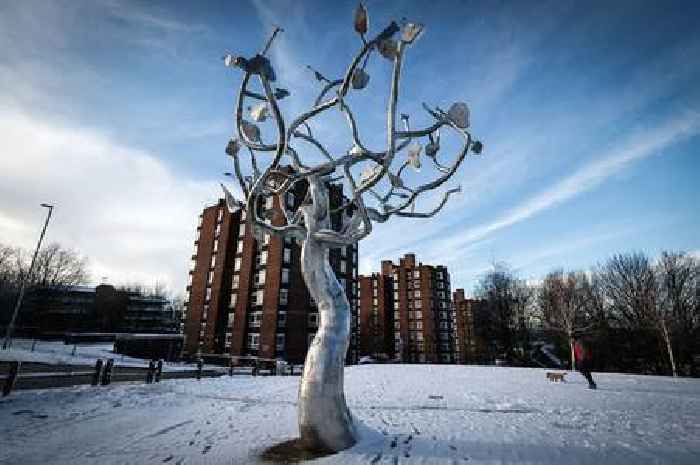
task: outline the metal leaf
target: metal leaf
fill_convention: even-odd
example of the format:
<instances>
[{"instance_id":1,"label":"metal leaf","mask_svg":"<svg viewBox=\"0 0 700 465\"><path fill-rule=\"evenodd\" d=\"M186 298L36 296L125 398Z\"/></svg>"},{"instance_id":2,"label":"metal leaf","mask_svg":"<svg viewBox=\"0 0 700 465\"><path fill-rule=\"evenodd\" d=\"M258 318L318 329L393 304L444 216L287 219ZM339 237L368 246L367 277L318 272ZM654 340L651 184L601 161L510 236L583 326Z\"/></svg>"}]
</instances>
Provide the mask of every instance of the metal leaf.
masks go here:
<instances>
[{"instance_id":1,"label":"metal leaf","mask_svg":"<svg viewBox=\"0 0 700 465\"><path fill-rule=\"evenodd\" d=\"M423 25L418 23L411 23L409 22L403 27L401 39L403 42L411 44L419 37L423 30Z\"/></svg>"},{"instance_id":2,"label":"metal leaf","mask_svg":"<svg viewBox=\"0 0 700 465\"><path fill-rule=\"evenodd\" d=\"M255 124L242 119L241 127L244 134L250 141L256 142L260 142L260 129Z\"/></svg>"},{"instance_id":3,"label":"metal leaf","mask_svg":"<svg viewBox=\"0 0 700 465\"><path fill-rule=\"evenodd\" d=\"M242 209L244 206L243 202L235 198L227 188L221 183L222 190L223 189L227 206L230 213L234 213Z\"/></svg>"},{"instance_id":4,"label":"metal leaf","mask_svg":"<svg viewBox=\"0 0 700 465\"><path fill-rule=\"evenodd\" d=\"M366 9L362 3L359 3L355 11L354 18L354 27L357 32L362 35L366 34L368 30L368 14Z\"/></svg>"},{"instance_id":5,"label":"metal leaf","mask_svg":"<svg viewBox=\"0 0 700 465\"><path fill-rule=\"evenodd\" d=\"M364 154L365 152L361 147L355 144L354 144L352 148L349 150L349 154L355 156L360 156Z\"/></svg>"},{"instance_id":6,"label":"metal leaf","mask_svg":"<svg viewBox=\"0 0 700 465\"><path fill-rule=\"evenodd\" d=\"M478 155L479 153L480 155L483 149L483 145L482 142L478 141L474 141L472 145L472 152Z\"/></svg>"},{"instance_id":7,"label":"metal leaf","mask_svg":"<svg viewBox=\"0 0 700 465\"><path fill-rule=\"evenodd\" d=\"M370 78L369 74L362 69L358 67L353 74L351 81L352 87L357 90L363 89L368 83Z\"/></svg>"},{"instance_id":8,"label":"metal leaf","mask_svg":"<svg viewBox=\"0 0 700 465\"><path fill-rule=\"evenodd\" d=\"M240 143L238 139L232 138L228 143L226 148L225 150L226 154L232 157L236 156L240 149Z\"/></svg>"},{"instance_id":9,"label":"metal leaf","mask_svg":"<svg viewBox=\"0 0 700 465\"><path fill-rule=\"evenodd\" d=\"M361 182L364 183L366 182L373 177L383 169L380 165L376 165L374 166L365 168L361 173Z\"/></svg>"},{"instance_id":10,"label":"metal leaf","mask_svg":"<svg viewBox=\"0 0 700 465\"><path fill-rule=\"evenodd\" d=\"M377 48L381 55L386 58L392 60L397 56L398 45L396 41L392 39L384 39L377 44Z\"/></svg>"},{"instance_id":11,"label":"metal leaf","mask_svg":"<svg viewBox=\"0 0 700 465\"><path fill-rule=\"evenodd\" d=\"M269 108L266 103L262 103L255 106L251 111L251 118L257 122L262 122L266 120L269 112Z\"/></svg>"},{"instance_id":12,"label":"metal leaf","mask_svg":"<svg viewBox=\"0 0 700 465\"><path fill-rule=\"evenodd\" d=\"M462 102L455 102L450 108L447 114L448 118L458 127L462 129L469 127L470 124L469 117L470 116L469 109L466 103Z\"/></svg>"},{"instance_id":13,"label":"metal leaf","mask_svg":"<svg viewBox=\"0 0 700 465\"><path fill-rule=\"evenodd\" d=\"M400 188L404 188L405 186L403 180L398 176L390 172L388 172L388 176L391 184L393 187Z\"/></svg>"},{"instance_id":14,"label":"metal leaf","mask_svg":"<svg viewBox=\"0 0 700 465\"><path fill-rule=\"evenodd\" d=\"M420 155L422 148L421 144L417 142L408 147L407 151L408 161L411 166L417 171L420 170L421 166Z\"/></svg>"}]
</instances>

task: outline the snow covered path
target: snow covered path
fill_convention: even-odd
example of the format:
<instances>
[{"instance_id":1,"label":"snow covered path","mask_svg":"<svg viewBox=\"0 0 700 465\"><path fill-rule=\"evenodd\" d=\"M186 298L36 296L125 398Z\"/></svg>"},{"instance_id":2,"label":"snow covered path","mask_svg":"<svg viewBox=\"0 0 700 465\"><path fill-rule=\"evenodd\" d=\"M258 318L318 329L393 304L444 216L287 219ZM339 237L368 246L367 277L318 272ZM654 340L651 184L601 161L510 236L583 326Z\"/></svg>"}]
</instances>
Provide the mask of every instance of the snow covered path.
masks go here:
<instances>
[{"instance_id":1,"label":"snow covered path","mask_svg":"<svg viewBox=\"0 0 700 465\"><path fill-rule=\"evenodd\" d=\"M366 365L346 369L347 398L353 412L367 427L363 440L350 450L311 462L315 464L496 464L500 463L591 464L700 463L700 380L606 374L594 374L600 390L589 391L581 375L569 373L567 383L548 383L543 370L494 367ZM238 377L201 380L171 381L150 385L117 385L99 389L90 387L18 392L0 401L0 464L126 464L149 463L193 464L255 464L262 449L296 436L296 399L299 377Z\"/></svg>"}]
</instances>

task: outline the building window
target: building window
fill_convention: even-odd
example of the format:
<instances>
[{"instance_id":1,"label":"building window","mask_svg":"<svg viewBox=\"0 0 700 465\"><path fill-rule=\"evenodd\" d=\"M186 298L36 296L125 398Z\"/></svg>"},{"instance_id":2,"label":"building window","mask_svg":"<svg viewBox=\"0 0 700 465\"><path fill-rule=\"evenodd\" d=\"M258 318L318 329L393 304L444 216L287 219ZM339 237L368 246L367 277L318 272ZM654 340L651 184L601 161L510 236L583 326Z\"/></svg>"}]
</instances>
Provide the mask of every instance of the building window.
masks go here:
<instances>
[{"instance_id":1,"label":"building window","mask_svg":"<svg viewBox=\"0 0 700 465\"><path fill-rule=\"evenodd\" d=\"M218 209L218 211L217 222L220 223L222 221L223 217L223 209Z\"/></svg>"},{"instance_id":2,"label":"building window","mask_svg":"<svg viewBox=\"0 0 700 465\"><path fill-rule=\"evenodd\" d=\"M210 268L214 268L215 266L217 254L215 253L211 256Z\"/></svg>"},{"instance_id":3,"label":"building window","mask_svg":"<svg viewBox=\"0 0 700 465\"><path fill-rule=\"evenodd\" d=\"M218 243L219 243L218 239L215 239L213 245L213 252L215 252L215 254L218 250Z\"/></svg>"},{"instance_id":4,"label":"building window","mask_svg":"<svg viewBox=\"0 0 700 465\"><path fill-rule=\"evenodd\" d=\"M265 209L267 209L268 210L273 208L274 197L270 196L265 199Z\"/></svg>"},{"instance_id":5,"label":"building window","mask_svg":"<svg viewBox=\"0 0 700 465\"><path fill-rule=\"evenodd\" d=\"M291 249L287 248L284 248L284 254L283 259L284 263L289 264L291 260Z\"/></svg>"},{"instance_id":6,"label":"building window","mask_svg":"<svg viewBox=\"0 0 700 465\"><path fill-rule=\"evenodd\" d=\"M281 283L284 284L288 284L289 282L289 276L290 272L289 269L282 268L281 279Z\"/></svg>"},{"instance_id":7,"label":"building window","mask_svg":"<svg viewBox=\"0 0 700 465\"><path fill-rule=\"evenodd\" d=\"M378 289L375 287L373 290L373 296L376 297L378 296Z\"/></svg>"},{"instance_id":8,"label":"building window","mask_svg":"<svg viewBox=\"0 0 700 465\"><path fill-rule=\"evenodd\" d=\"M232 334L229 332L227 332L225 338L225 346L226 348L230 348L231 344Z\"/></svg>"},{"instance_id":9,"label":"building window","mask_svg":"<svg viewBox=\"0 0 700 465\"><path fill-rule=\"evenodd\" d=\"M285 195L286 200L286 204L288 208L293 208L294 204L294 199L295 201L294 194L291 192L286 192Z\"/></svg>"},{"instance_id":10,"label":"building window","mask_svg":"<svg viewBox=\"0 0 700 465\"><path fill-rule=\"evenodd\" d=\"M419 309L421 308L422 304L421 305L421 300L417 300L413 302L414 304L414 308Z\"/></svg>"},{"instance_id":11,"label":"building window","mask_svg":"<svg viewBox=\"0 0 700 465\"><path fill-rule=\"evenodd\" d=\"M211 298L211 289L212 288L208 287L206 289L206 295L205 300L208 302Z\"/></svg>"},{"instance_id":12,"label":"building window","mask_svg":"<svg viewBox=\"0 0 700 465\"><path fill-rule=\"evenodd\" d=\"M288 303L288 290L286 289L280 289L279 298L279 305L287 305Z\"/></svg>"},{"instance_id":13,"label":"building window","mask_svg":"<svg viewBox=\"0 0 700 465\"><path fill-rule=\"evenodd\" d=\"M246 219L246 211L244 208L240 210L240 220L243 221Z\"/></svg>"},{"instance_id":14,"label":"building window","mask_svg":"<svg viewBox=\"0 0 700 465\"><path fill-rule=\"evenodd\" d=\"M413 277L416 278L420 278L420 271L418 270L414 270L413 273Z\"/></svg>"},{"instance_id":15,"label":"building window","mask_svg":"<svg viewBox=\"0 0 700 465\"><path fill-rule=\"evenodd\" d=\"M215 230L215 237L218 238L220 234L221 228L221 224L219 223L217 223ZM216 243L215 241L215 245L216 247Z\"/></svg>"},{"instance_id":16,"label":"building window","mask_svg":"<svg viewBox=\"0 0 700 465\"><path fill-rule=\"evenodd\" d=\"M229 307L229 308L233 308L236 306L237 300L237 294L232 292Z\"/></svg>"},{"instance_id":17,"label":"building window","mask_svg":"<svg viewBox=\"0 0 700 465\"><path fill-rule=\"evenodd\" d=\"M276 333L276 351L280 351L284 350L285 342L285 334Z\"/></svg>"},{"instance_id":18,"label":"building window","mask_svg":"<svg viewBox=\"0 0 700 465\"><path fill-rule=\"evenodd\" d=\"M210 270L207 275L208 275L207 280L208 286L212 286L211 285L213 281L213 274Z\"/></svg>"},{"instance_id":19,"label":"building window","mask_svg":"<svg viewBox=\"0 0 700 465\"><path fill-rule=\"evenodd\" d=\"M249 314L248 321L249 319L249 326L252 328L260 327L262 320L262 315L263 317L262 311L257 311Z\"/></svg>"},{"instance_id":20,"label":"building window","mask_svg":"<svg viewBox=\"0 0 700 465\"><path fill-rule=\"evenodd\" d=\"M259 347L259 336L261 335L254 333L250 333L252 334L248 334L248 348L251 349L257 350Z\"/></svg>"},{"instance_id":21,"label":"building window","mask_svg":"<svg viewBox=\"0 0 700 465\"><path fill-rule=\"evenodd\" d=\"M239 257L235 259L234 264L234 272L236 271L240 271L241 265L241 258Z\"/></svg>"},{"instance_id":22,"label":"building window","mask_svg":"<svg viewBox=\"0 0 700 465\"><path fill-rule=\"evenodd\" d=\"M245 235L246 224L245 223L241 223L239 227L239 236L241 237Z\"/></svg>"},{"instance_id":23,"label":"building window","mask_svg":"<svg viewBox=\"0 0 700 465\"><path fill-rule=\"evenodd\" d=\"M277 314L277 326L278 328L282 328L286 326L287 316L286 312L284 311L279 311Z\"/></svg>"},{"instance_id":24,"label":"building window","mask_svg":"<svg viewBox=\"0 0 700 465\"><path fill-rule=\"evenodd\" d=\"M243 251L243 241L241 240L239 240L237 244L236 254L237 253L242 253Z\"/></svg>"},{"instance_id":25,"label":"building window","mask_svg":"<svg viewBox=\"0 0 700 465\"><path fill-rule=\"evenodd\" d=\"M318 320L319 316L318 313L309 313L308 316L308 326L314 328L318 327Z\"/></svg>"},{"instance_id":26,"label":"building window","mask_svg":"<svg viewBox=\"0 0 700 465\"><path fill-rule=\"evenodd\" d=\"M232 280L232 290L237 290L239 286L239 280L240 278L238 274L234 274Z\"/></svg>"},{"instance_id":27,"label":"building window","mask_svg":"<svg viewBox=\"0 0 700 465\"><path fill-rule=\"evenodd\" d=\"M262 269L256 274L255 279L255 284L258 285L262 285L265 283L266 273L266 269Z\"/></svg>"},{"instance_id":28,"label":"building window","mask_svg":"<svg viewBox=\"0 0 700 465\"><path fill-rule=\"evenodd\" d=\"M256 290L252 295L251 304L254 305L259 306L263 304L264 294L264 290Z\"/></svg>"},{"instance_id":29,"label":"building window","mask_svg":"<svg viewBox=\"0 0 700 465\"><path fill-rule=\"evenodd\" d=\"M266 250L265 250L261 252L260 253L258 259L258 265L265 265L267 264L267 260L268 254Z\"/></svg>"},{"instance_id":30,"label":"building window","mask_svg":"<svg viewBox=\"0 0 700 465\"><path fill-rule=\"evenodd\" d=\"M419 299L421 296L420 290L415 290L414 293L414 298Z\"/></svg>"},{"instance_id":31,"label":"building window","mask_svg":"<svg viewBox=\"0 0 700 465\"><path fill-rule=\"evenodd\" d=\"M346 262L345 260L341 260L340 263L340 272L342 273L346 273L347 271L347 267Z\"/></svg>"},{"instance_id":32,"label":"building window","mask_svg":"<svg viewBox=\"0 0 700 465\"><path fill-rule=\"evenodd\" d=\"M228 328L232 328L234 323L235 315L235 314L236 313L232 312L228 314Z\"/></svg>"}]
</instances>

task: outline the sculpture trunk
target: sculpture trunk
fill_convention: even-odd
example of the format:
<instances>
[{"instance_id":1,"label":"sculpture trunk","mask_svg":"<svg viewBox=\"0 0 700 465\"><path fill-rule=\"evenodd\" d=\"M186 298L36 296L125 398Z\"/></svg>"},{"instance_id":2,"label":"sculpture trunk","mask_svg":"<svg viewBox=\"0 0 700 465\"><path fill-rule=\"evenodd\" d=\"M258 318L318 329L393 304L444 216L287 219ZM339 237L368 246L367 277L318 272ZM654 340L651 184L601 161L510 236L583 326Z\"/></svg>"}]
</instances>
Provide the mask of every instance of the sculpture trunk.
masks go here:
<instances>
[{"instance_id":1,"label":"sculpture trunk","mask_svg":"<svg viewBox=\"0 0 700 465\"><path fill-rule=\"evenodd\" d=\"M308 289L318 308L320 319L318 331L308 350L301 382L298 401L300 437L305 446L312 449L338 451L348 448L356 442L356 430L344 396L344 363L349 342L351 315L348 300L329 263L329 250L325 245L314 239L310 232L302 247L302 272ZM329 227L327 196L327 187L321 182L314 180L310 185L313 204L305 207L305 220L310 231Z\"/></svg>"}]
</instances>

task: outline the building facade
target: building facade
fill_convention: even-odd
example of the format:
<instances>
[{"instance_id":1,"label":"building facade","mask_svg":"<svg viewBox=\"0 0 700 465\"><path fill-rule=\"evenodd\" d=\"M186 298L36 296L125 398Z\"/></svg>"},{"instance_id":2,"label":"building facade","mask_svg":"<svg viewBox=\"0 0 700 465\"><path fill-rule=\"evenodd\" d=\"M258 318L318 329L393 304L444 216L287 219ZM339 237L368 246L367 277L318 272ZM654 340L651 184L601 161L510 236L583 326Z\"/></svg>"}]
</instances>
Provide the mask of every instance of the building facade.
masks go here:
<instances>
[{"instance_id":1,"label":"building facade","mask_svg":"<svg viewBox=\"0 0 700 465\"><path fill-rule=\"evenodd\" d=\"M40 337L61 337L68 333L132 333L169 334L178 332L179 318L175 313L171 304L165 297L144 295L142 292L119 289L107 284L103 284L96 287L80 286L62 286L37 288L28 293L20 317L19 332Z\"/></svg>"},{"instance_id":2,"label":"building facade","mask_svg":"<svg viewBox=\"0 0 700 465\"><path fill-rule=\"evenodd\" d=\"M454 325L450 302L450 278L446 267L427 265L416 262L415 254L406 254L397 264L390 261L382 261L380 274L362 277L360 289L360 313L361 355L372 355L377 339L388 348L387 355L398 361L413 363L451 363L455 362L454 335ZM383 329L384 333L379 337L375 334Z\"/></svg>"},{"instance_id":3,"label":"building facade","mask_svg":"<svg viewBox=\"0 0 700 465\"><path fill-rule=\"evenodd\" d=\"M223 199L216 204L205 208L200 218L189 277L186 317L184 321L185 349L186 354L227 354L237 356L257 356L263 358L280 358L293 363L302 363L318 327L319 315L315 305L308 292L301 273L301 243L289 237L285 238L265 234L257 239L246 219L246 211L242 209L234 213L228 211ZM330 250L329 257L331 265L346 292L353 313L350 346L347 359L350 364L357 360L358 324L356 313L358 247L354 245ZM275 225L283 225L285 221L280 202L286 202L289 209L296 209L305 195L305 190L302 186L282 197L269 197L264 205L259 205L261 215ZM331 206L340 204L343 197L341 186L331 186L330 193ZM340 216L331 220L335 228L340 228Z\"/></svg>"}]
</instances>

